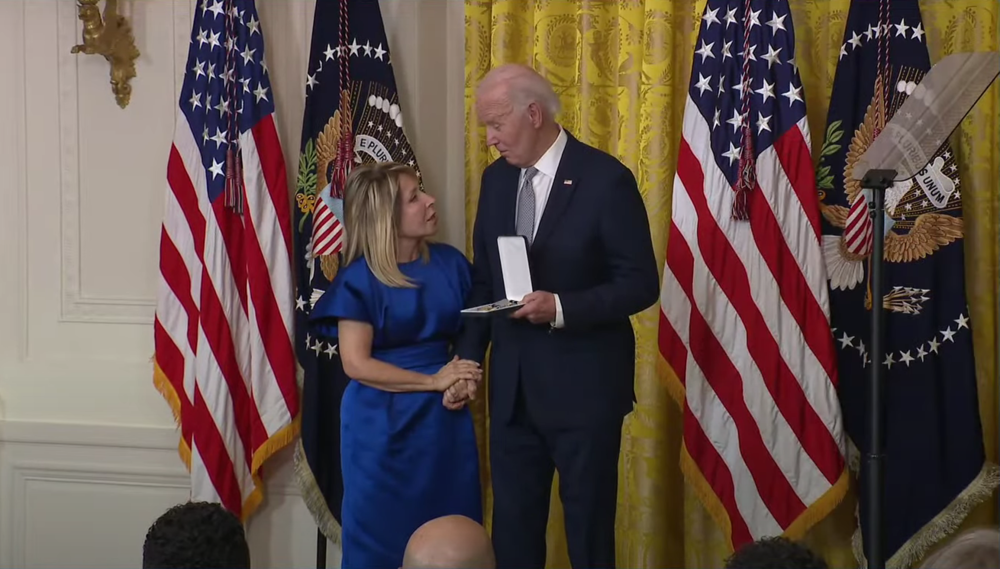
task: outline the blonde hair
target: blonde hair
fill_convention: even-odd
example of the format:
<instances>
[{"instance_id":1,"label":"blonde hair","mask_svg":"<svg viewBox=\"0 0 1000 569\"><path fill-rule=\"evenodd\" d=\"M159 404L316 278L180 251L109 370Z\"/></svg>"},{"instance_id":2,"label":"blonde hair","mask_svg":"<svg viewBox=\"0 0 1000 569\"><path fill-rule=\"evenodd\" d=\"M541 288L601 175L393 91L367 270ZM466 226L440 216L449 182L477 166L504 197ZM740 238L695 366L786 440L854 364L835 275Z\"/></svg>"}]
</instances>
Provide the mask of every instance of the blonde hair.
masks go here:
<instances>
[{"instance_id":1,"label":"blonde hair","mask_svg":"<svg viewBox=\"0 0 1000 569\"><path fill-rule=\"evenodd\" d=\"M996 528L978 528L962 533L927 559L921 567L927 569L995 569L1000 567L1000 531Z\"/></svg>"},{"instance_id":2,"label":"blonde hair","mask_svg":"<svg viewBox=\"0 0 1000 569\"><path fill-rule=\"evenodd\" d=\"M345 183L345 222L346 242L344 250L344 266L363 255L372 272L378 280L387 286L401 288L416 288L415 284L400 271L397 256L398 227L401 208L399 182L402 177L407 176L419 182L415 169L392 161L359 166L353 169ZM428 256L426 243L422 243L420 248L421 256L426 260Z\"/></svg>"}]
</instances>

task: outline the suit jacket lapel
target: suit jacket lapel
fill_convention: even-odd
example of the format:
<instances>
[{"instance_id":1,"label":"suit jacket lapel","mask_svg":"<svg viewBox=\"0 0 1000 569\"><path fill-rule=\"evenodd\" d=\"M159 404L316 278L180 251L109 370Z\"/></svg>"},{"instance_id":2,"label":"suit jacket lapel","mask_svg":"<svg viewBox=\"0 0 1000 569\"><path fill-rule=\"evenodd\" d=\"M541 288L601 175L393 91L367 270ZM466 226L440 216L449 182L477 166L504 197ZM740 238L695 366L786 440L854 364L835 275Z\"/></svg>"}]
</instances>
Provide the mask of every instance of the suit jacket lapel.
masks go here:
<instances>
[{"instance_id":1,"label":"suit jacket lapel","mask_svg":"<svg viewBox=\"0 0 1000 569\"><path fill-rule=\"evenodd\" d=\"M501 169L501 174L499 182L499 204L498 219L502 220L500 235L514 235L516 232L516 204L518 189L520 178L520 169L511 165L507 164L505 168Z\"/></svg>"},{"instance_id":2,"label":"suit jacket lapel","mask_svg":"<svg viewBox=\"0 0 1000 569\"><path fill-rule=\"evenodd\" d=\"M540 246L550 235L571 199L577 180L575 176L579 171L577 164L578 148L579 142L567 132L568 139L555 176L546 205L532 244L532 248Z\"/></svg>"}]
</instances>

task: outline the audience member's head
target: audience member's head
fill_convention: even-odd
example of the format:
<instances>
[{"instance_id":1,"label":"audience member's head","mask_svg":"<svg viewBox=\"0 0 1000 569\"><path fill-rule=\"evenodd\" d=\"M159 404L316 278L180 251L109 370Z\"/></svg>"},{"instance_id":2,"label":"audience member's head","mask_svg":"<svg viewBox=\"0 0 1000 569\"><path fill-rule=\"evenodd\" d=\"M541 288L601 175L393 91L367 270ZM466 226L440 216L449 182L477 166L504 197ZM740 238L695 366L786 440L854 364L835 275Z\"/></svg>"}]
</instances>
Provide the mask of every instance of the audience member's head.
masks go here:
<instances>
[{"instance_id":1,"label":"audience member's head","mask_svg":"<svg viewBox=\"0 0 1000 569\"><path fill-rule=\"evenodd\" d=\"M490 537L481 525L464 516L446 516L426 522L412 534L405 550L402 569L495 569L495 558Z\"/></svg>"},{"instance_id":2,"label":"audience member's head","mask_svg":"<svg viewBox=\"0 0 1000 569\"><path fill-rule=\"evenodd\" d=\"M143 547L143 569L247 569L251 567L249 549L242 524L238 518L218 504L203 502L187 502L173 507L158 518L148 530Z\"/></svg>"},{"instance_id":3,"label":"audience member's head","mask_svg":"<svg viewBox=\"0 0 1000 569\"><path fill-rule=\"evenodd\" d=\"M979 528L962 533L927 559L922 565L922 569L995 569L1000 568L1000 531L996 528Z\"/></svg>"},{"instance_id":4,"label":"audience member's head","mask_svg":"<svg viewBox=\"0 0 1000 569\"><path fill-rule=\"evenodd\" d=\"M828 565L823 558L819 556L806 547L783 537L773 537L758 540L744 546L733 554L726 562L725 569L827 569Z\"/></svg>"}]
</instances>

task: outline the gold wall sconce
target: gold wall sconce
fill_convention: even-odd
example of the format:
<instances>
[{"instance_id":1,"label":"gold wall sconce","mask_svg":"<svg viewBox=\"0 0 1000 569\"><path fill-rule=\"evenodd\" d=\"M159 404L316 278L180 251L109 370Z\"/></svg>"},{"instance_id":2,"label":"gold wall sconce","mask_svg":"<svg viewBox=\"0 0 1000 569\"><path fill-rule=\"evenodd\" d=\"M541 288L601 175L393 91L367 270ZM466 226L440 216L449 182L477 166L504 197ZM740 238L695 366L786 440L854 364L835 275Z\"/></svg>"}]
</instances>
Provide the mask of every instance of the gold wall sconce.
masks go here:
<instances>
[{"instance_id":1,"label":"gold wall sconce","mask_svg":"<svg viewBox=\"0 0 1000 569\"><path fill-rule=\"evenodd\" d=\"M141 53L136 47L131 27L127 19L117 12L118 0L106 0L103 16L97 6L98 0L77 0L79 18L83 23L83 43L75 46L70 50L74 54L82 53L103 55L110 65L110 82L118 105L123 109L129 104L131 95L130 80L136 76L135 61Z\"/></svg>"}]
</instances>

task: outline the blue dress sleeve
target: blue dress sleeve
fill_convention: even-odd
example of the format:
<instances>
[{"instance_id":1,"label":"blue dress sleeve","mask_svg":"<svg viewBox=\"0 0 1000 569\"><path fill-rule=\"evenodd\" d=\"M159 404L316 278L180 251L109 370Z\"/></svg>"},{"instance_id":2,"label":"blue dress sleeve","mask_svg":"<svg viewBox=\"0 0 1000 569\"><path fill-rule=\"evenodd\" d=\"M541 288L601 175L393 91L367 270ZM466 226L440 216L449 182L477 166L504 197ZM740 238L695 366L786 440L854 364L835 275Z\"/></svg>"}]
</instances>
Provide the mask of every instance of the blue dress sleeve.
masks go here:
<instances>
[{"instance_id":1,"label":"blue dress sleeve","mask_svg":"<svg viewBox=\"0 0 1000 569\"><path fill-rule=\"evenodd\" d=\"M341 270L325 293L317 301L310 314L310 327L316 335L337 338L337 323L343 319L372 323L368 290L370 286L364 264L355 262Z\"/></svg>"}]
</instances>

